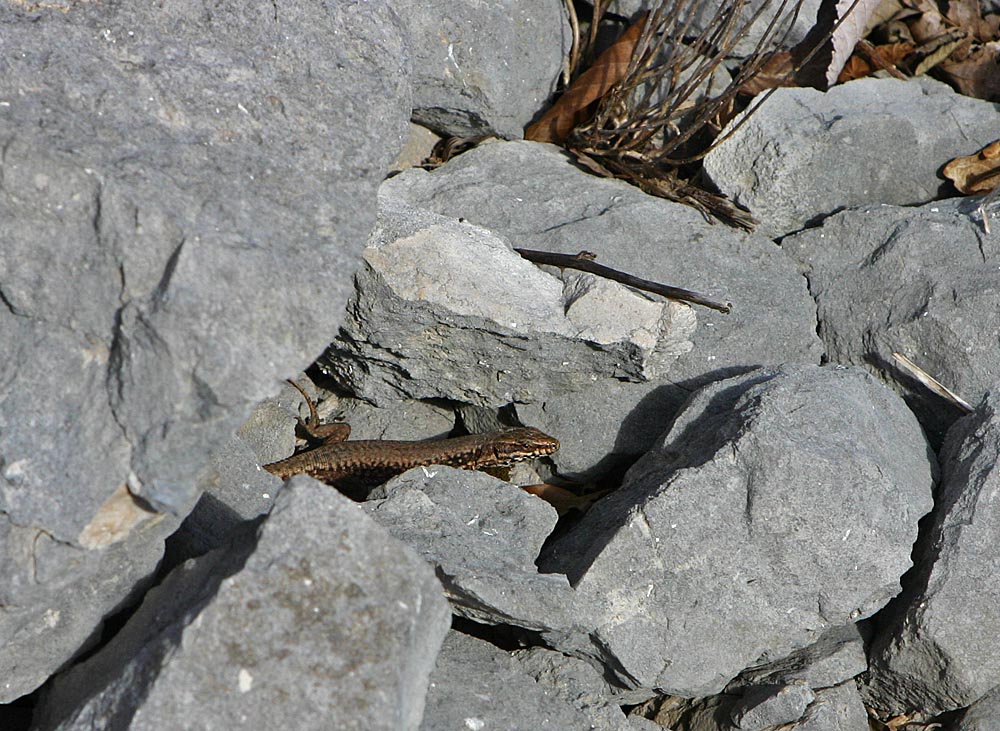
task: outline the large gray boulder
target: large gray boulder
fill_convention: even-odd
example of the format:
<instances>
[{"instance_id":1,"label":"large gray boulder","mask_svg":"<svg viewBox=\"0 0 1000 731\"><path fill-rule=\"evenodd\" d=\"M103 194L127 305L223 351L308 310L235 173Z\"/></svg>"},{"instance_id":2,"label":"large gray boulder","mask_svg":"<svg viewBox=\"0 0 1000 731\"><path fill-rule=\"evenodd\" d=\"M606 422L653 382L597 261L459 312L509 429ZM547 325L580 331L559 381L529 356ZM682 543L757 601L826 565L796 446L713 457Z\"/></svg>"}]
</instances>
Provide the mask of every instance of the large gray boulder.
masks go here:
<instances>
[{"instance_id":1,"label":"large gray boulder","mask_svg":"<svg viewBox=\"0 0 1000 731\"><path fill-rule=\"evenodd\" d=\"M390 537L350 501L310 478L297 477L289 483L256 535L181 565L144 599L144 603L114 639L96 655L56 678L44 695L33 726L39 731L97 731L229 728L357 729L414 730L420 725L429 676L451 618L434 571L406 547Z\"/></svg>"},{"instance_id":2,"label":"large gray boulder","mask_svg":"<svg viewBox=\"0 0 1000 731\"><path fill-rule=\"evenodd\" d=\"M915 419L898 397L862 369L842 367L783 366L761 369L713 384L695 394L654 449L630 469L621 488L596 504L570 532L554 541L538 563L543 571L566 571L579 596L599 605L594 640L621 664L616 670L620 682L690 697L717 693L743 669L776 660L814 642L824 634L874 613L899 591L899 577L908 569L919 518L930 509L935 460Z\"/></svg>"},{"instance_id":3,"label":"large gray boulder","mask_svg":"<svg viewBox=\"0 0 1000 731\"><path fill-rule=\"evenodd\" d=\"M833 87L827 93L808 88L780 88L729 138L705 157L705 172L723 193L749 208L761 222L761 230L773 236L788 234L847 206L878 203L902 205L923 204L938 197L944 184L937 171L953 157L971 154L995 139L1000 105L960 95L943 83L924 77L908 80L866 78Z\"/></svg>"},{"instance_id":4,"label":"large gray boulder","mask_svg":"<svg viewBox=\"0 0 1000 731\"><path fill-rule=\"evenodd\" d=\"M5 517L2 584L17 587L0 618L0 702L31 691L82 647L99 624L155 567L171 523L189 511L208 478L203 470L209 457L281 378L313 361L338 327L359 253L375 215L374 190L399 145L409 113L407 55L397 17L384 3L280 5L261 3L5 3L0 13L4 51L0 60L0 221L0 341L5 344L0 370L0 511ZM101 511L115 495L131 518L120 524ZM144 525L141 547L121 548L138 525ZM52 571L38 572L36 559L35 545ZM60 607L70 593L79 599L72 610Z\"/></svg>"}]
</instances>

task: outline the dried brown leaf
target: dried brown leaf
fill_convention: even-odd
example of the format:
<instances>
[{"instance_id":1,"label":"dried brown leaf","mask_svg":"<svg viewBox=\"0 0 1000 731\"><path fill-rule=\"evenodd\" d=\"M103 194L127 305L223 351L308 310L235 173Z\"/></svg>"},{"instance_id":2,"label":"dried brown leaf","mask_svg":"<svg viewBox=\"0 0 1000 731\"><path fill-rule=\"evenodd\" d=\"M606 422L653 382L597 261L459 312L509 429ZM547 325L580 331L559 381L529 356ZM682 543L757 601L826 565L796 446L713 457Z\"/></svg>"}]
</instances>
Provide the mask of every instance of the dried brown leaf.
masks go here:
<instances>
[{"instance_id":1,"label":"dried brown leaf","mask_svg":"<svg viewBox=\"0 0 1000 731\"><path fill-rule=\"evenodd\" d=\"M761 68L749 79L740 86L740 93L752 96L771 88L797 85L795 78L796 60L790 51L778 51L771 54Z\"/></svg>"},{"instance_id":2,"label":"dried brown leaf","mask_svg":"<svg viewBox=\"0 0 1000 731\"><path fill-rule=\"evenodd\" d=\"M869 46L863 41L858 44L857 50L848 61L838 78L838 83L844 83L848 81L868 76L880 69L886 70L898 77L903 76L894 68L905 58L914 51L912 43L902 42L885 44L877 46Z\"/></svg>"},{"instance_id":3,"label":"dried brown leaf","mask_svg":"<svg viewBox=\"0 0 1000 731\"><path fill-rule=\"evenodd\" d=\"M983 43L996 39L991 34L989 25L984 22L978 0L949 0L946 17L976 40Z\"/></svg>"},{"instance_id":4,"label":"dried brown leaf","mask_svg":"<svg viewBox=\"0 0 1000 731\"><path fill-rule=\"evenodd\" d=\"M554 507L560 516L574 509L584 512L598 499L610 491L606 490L581 496L561 487L547 483L523 486L521 489L540 498Z\"/></svg>"},{"instance_id":5,"label":"dried brown leaf","mask_svg":"<svg viewBox=\"0 0 1000 731\"><path fill-rule=\"evenodd\" d=\"M632 55L649 14L644 12L617 40L598 57L590 68L573 81L556 103L539 119L525 129L525 139L542 142L562 143L574 127L591 117L589 107L604 96L612 87L623 79L629 66Z\"/></svg>"},{"instance_id":6,"label":"dried brown leaf","mask_svg":"<svg viewBox=\"0 0 1000 731\"><path fill-rule=\"evenodd\" d=\"M949 59L947 63L942 63L939 69L942 77L956 88L961 94L993 102L1000 102L1000 42L993 42L986 44L972 46L970 51L962 60Z\"/></svg>"},{"instance_id":7,"label":"dried brown leaf","mask_svg":"<svg viewBox=\"0 0 1000 731\"><path fill-rule=\"evenodd\" d=\"M952 30L917 48L913 58L908 60L913 69L913 74L917 76L922 75L943 62L963 47L968 44L968 39L962 31L957 29Z\"/></svg>"},{"instance_id":8,"label":"dried brown leaf","mask_svg":"<svg viewBox=\"0 0 1000 731\"><path fill-rule=\"evenodd\" d=\"M955 158L947 163L942 170L942 174L951 181L960 192L966 195L978 195L990 192L1000 181L1000 139L971 155Z\"/></svg>"}]
</instances>

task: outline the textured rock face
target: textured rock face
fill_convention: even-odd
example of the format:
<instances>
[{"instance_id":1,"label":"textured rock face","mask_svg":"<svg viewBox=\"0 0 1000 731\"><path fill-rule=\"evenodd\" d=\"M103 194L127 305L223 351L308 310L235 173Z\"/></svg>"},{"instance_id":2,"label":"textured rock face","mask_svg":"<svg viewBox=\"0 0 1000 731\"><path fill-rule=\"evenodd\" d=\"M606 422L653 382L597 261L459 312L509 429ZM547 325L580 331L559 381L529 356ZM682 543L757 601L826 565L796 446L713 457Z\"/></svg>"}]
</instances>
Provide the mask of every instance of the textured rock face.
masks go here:
<instances>
[{"instance_id":1,"label":"textured rock face","mask_svg":"<svg viewBox=\"0 0 1000 731\"><path fill-rule=\"evenodd\" d=\"M692 308L679 302L655 302L615 282L598 280L591 275L567 274L563 282L524 259L493 233L381 196L378 224L364 252L365 266L356 278L356 290L344 329L324 359L324 368L357 396L379 403L408 398L446 398L463 402L500 407L513 401L534 402L570 393L598 380L644 380L670 368L678 357L689 351L696 322Z\"/></svg>"},{"instance_id":2,"label":"textured rock face","mask_svg":"<svg viewBox=\"0 0 1000 731\"><path fill-rule=\"evenodd\" d=\"M451 618L432 568L362 515L357 506L324 485L300 476L287 485L255 540L195 559L175 570L148 598L113 642L91 659L59 678L47 692L35 724L39 730L234 728L248 723L260 728L340 729L417 729L422 718L427 681Z\"/></svg>"},{"instance_id":3,"label":"textured rock face","mask_svg":"<svg viewBox=\"0 0 1000 731\"><path fill-rule=\"evenodd\" d=\"M544 108L556 87L572 45L572 36L564 4L559 0L503 0L486 4L469 0L444 0L440 2L421 0L394 0L392 4L407 32L412 54L413 120L442 134L464 137L491 135L509 139L522 137L525 126Z\"/></svg>"},{"instance_id":4,"label":"textured rock face","mask_svg":"<svg viewBox=\"0 0 1000 731\"><path fill-rule=\"evenodd\" d=\"M1000 417L997 413L997 393L992 390L973 414L954 424L941 454L942 478L934 522L916 555L917 570L888 624L871 649L871 670L864 696L879 710L900 713L918 708L931 714L966 707L1000 684L1000 649L997 645L996 607L1000 597L995 580L997 572L996 537L1000 528L1000 515L996 508L996 496L1000 480Z\"/></svg>"},{"instance_id":5,"label":"textured rock face","mask_svg":"<svg viewBox=\"0 0 1000 731\"><path fill-rule=\"evenodd\" d=\"M996 356L996 334L1000 326L1000 313L995 306L1000 292L1000 239L985 235L973 201L950 200L918 207L870 206L845 211L827 219L823 225L784 240L781 247L800 263L818 307L821 334L831 360L875 368L908 390L907 399L936 444L940 442L946 429L961 413L913 382L893 364L892 353L898 350L973 404L1000 378L1000 364Z\"/></svg>"},{"instance_id":6,"label":"textured rock face","mask_svg":"<svg viewBox=\"0 0 1000 731\"><path fill-rule=\"evenodd\" d=\"M791 233L844 207L874 202L898 205L920 204L938 198L942 182L936 172L950 158L973 153L995 139L997 104L958 95L945 84L925 78L904 81L868 78L833 87L826 93L804 88L779 89L733 136L706 156L705 171L722 192L749 208L761 220L762 230L773 236Z\"/></svg>"},{"instance_id":7,"label":"textured rock face","mask_svg":"<svg viewBox=\"0 0 1000 731\"><path fill-rule=\"evenodd\" d=\"M934 462L917 423L900 399L861 369L787 366L756 371L703 388L687 405L661 443L631 469L622 488L599 504L566 536L554 542L539 564L546 571L566 571L577 592L603 606L595 635L622 664L620 678L626 682L688 696L715 693L745 667L775 659L813 642L824 632L874 613L899 591L898 579L907 568L919 518L930 509Z\"/></svg>"},{"instance_id":8,"label":"textured rock face","mask_svg":"<svg viewBox=\"0 0 1000 731\"><path fill-rule=\"evenodd\" d=\"M96 627L156 565L164 537L193 505L203 484L205 463L279 377L310 363L339 325L347 292L360 248L374 220L374 188L397 148L409 111L405 50L397 18L384 3L276 7L273 2L197 4L6 3L0 13L5 48L0 64L0 237L0 342L4 342L0 403L0 502L11 559L4 562L4 584L22 587L0 619L0 700L10 700L32 690L77 651ZM87 597L71 610L58 611L59 596ZM142 544L121 550L141 525ZM32 568L39 561L62 569L48 574ZM351 131L368 125L372 134L359 140ZM150 527L155 512L171 516Z\"/></svg>"}]
</instances>

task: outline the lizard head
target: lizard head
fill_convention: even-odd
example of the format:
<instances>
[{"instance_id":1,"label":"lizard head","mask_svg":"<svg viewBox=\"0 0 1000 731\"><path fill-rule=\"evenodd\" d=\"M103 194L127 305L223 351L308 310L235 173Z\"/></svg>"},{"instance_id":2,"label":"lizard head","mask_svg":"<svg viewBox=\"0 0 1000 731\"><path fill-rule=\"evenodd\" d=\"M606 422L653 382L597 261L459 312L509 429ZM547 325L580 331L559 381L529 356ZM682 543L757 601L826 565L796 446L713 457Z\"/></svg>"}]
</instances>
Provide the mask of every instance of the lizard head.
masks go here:
<instances>
[{"instance_id":1,"label":"lizard head","mask_svg":"<svg viewBox=\"0 0 1000 731\"><path fill-rule=\"evenodd\" d=\"M492 448L498 465L507 465L549 455L557 451L560 447L558 440L545 434L538 429L527 427L519 427L502 432Z\"/></svg>"}]
</instances>

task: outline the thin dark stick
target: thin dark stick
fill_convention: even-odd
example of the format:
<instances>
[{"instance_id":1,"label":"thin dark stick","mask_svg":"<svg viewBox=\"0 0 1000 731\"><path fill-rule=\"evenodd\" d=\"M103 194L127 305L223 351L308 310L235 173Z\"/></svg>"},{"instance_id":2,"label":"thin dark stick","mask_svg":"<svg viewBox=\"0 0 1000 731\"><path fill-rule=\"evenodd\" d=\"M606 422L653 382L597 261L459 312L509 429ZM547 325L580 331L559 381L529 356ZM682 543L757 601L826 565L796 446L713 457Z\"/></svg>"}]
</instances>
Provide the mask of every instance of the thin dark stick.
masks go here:
<instances>
[{"instance_id":1,"label":"thin dark stick","mask_svg":"<svg viewBox=\"0 0 1000 731\"><path fill-rule=\"evenodd\" d=\"M566 254L524 249L514 247L515 251L524 258L535 263L574 269L590 273L642 290L654 293L669 298L701 305L727 314L731 312L732 304L723 303L696 292L639 278L594 262L595 255L585 251L575 254Z\"/></svg>"}]
</instances>

